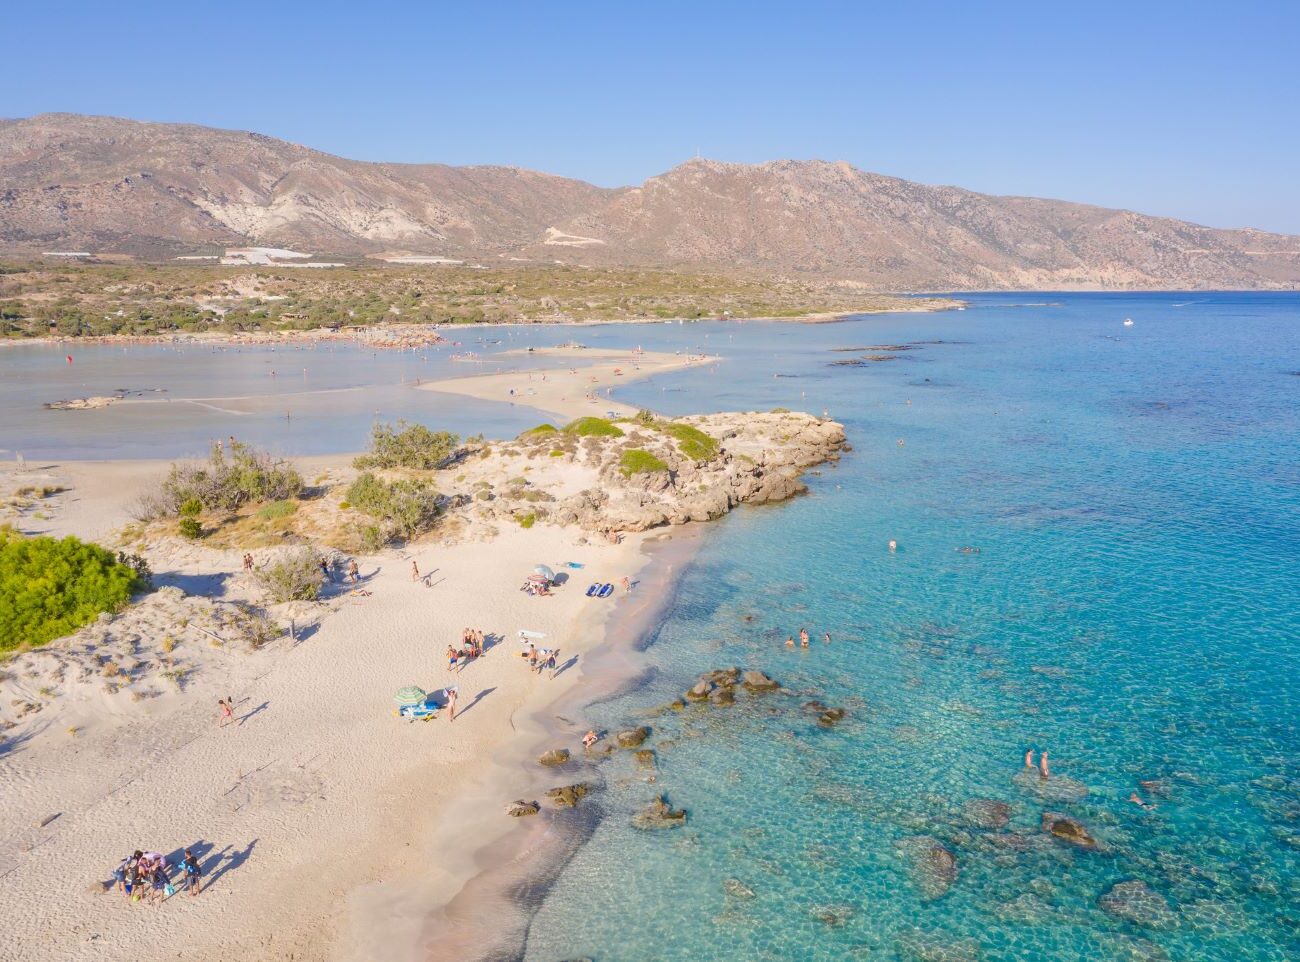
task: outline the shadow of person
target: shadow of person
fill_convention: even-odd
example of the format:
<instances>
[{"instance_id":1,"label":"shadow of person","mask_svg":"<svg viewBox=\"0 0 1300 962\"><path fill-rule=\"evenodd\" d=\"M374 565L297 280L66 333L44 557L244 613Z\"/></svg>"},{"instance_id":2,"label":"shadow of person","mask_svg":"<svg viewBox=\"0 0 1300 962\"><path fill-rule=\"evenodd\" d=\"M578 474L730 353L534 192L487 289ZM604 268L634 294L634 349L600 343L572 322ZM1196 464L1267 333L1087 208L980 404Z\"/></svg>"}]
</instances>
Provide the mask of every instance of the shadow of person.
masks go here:
<instances>
[{"instance_id":1,"label":"shadow of person","mask_svg":"<svg viewBox=\"0 0 1300 962\"><path fill-rule=\"evenodd\" d=\"M456 718L460 717L476 705L482 700L497 689L492 687L480 691L472 701L456 712Z\"/></svg>"},{"instance_id":2,"label":"shadow of person","mask_svg":"<svg viewBox=\"0 0 1300 962\"><path fill-rule=\"evenodd\" d=\"M253 839L241 850L231 851L231 846L227 846L210 858L208 864L201 867L206 878L204 889L209 889L219 879L229 872L237 869L241 866L250 858L259 839Z\"/></svg>"},{"instance_id":3,"label":"shadow of person","mask_svg":"<svg viewBox=\"0 0 1300 962\"><path fill-rule=\"evenodd\" d=\"M248 719L261 712L269 708L269 702L263 702L239 718L238 722L241 727Z\"/></svg>"},{"instance_id":4,"label":"shadow of person","mask_svg":"<svg viewBox=\"0 0 1300 962\"><path fill-rule=\"evenodd\" d=\"M578 656L574 655L554 670L551 676L553 678L557 677L576 664Z\"/></svg>"}]
</instances>

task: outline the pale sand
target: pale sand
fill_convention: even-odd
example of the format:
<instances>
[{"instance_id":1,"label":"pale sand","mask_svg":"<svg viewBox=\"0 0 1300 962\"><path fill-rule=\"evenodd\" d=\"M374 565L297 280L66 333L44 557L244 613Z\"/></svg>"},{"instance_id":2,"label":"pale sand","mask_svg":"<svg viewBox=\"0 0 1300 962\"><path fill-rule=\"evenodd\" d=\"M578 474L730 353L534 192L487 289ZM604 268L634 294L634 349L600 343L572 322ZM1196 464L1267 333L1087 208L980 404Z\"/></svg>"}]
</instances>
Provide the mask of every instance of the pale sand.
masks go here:
<instances>
[{"instance_id":1,"label":"pale sand","mask_svg":"<svg viewBox=\"0 0 1300 962\"><path fill-rule=\"evenodd\" d=\"M136 658L157 659L158 633L176 631L175 655L198 669L186 688L133 702L126 691L107 695L99 678L18 677L5 685L55 687L43 710L21 722L0 751L0 903L4 908L0 960L277 960L438 958L437 949L422 945L428 912L450 899L479 868L478 848L517 828L502 807L528 787L518 756L537 738L535 715L580 679L583 654L599 643L614 602L586 599L586 584L635 576L644 560L636 536L619 545L575 545L579 532L542 526L507 529L491 542L422 547L361 560L370 598L344 597L295 609L306 636L297 645L285 638L255 653L213 648L205 635L165 623L176 604L160 591L135 612ZM47 465L31 470L72 486L52 504L45 530L101 537L127 519L129 502L166 470L157 462ZM119 860L137 847L170 853L200 844L210 887L195 899L177 896L160 906L128 903L117 893L96 890ZM412 723L393 717L392 692L412 682L431 690L449 683L444 651L469 625L501 636L501 644L459 675L462 718ZM238 555L179 546L154 561L161 581L237 599L256 596L251 579L239 572ZM520 627L543 631L576 664L553 681L526 671L513 636ZM585 562L586 567L550 599L530 598L517 588L534 563ZM215 700L229 693L236 699L240 723L219 730ZM409 580L410 556L431 576L432 588ZM575 749L584 726L575 718L568 745Z\"/></svg>"},{"instance_id":2,"label":"pale sand","mask_svg":"<svg viewBox=\"0 0 1300 962\"><path fill-rule=\"evenodd\" d=\"M575 365L573 369L524 370L445 379L421 384L420 389L490 400L516 403L571 419L589 415L604 416L611 412L618 417L635 415L635 407L613 400L610 393L617 384L649 378L655 375L697 366L717 364L718 357L698 355L676 355L663 352L642 352L559 347L507 353L501 356L560 357L572 359Z\"/></svg>"}]
</instances>

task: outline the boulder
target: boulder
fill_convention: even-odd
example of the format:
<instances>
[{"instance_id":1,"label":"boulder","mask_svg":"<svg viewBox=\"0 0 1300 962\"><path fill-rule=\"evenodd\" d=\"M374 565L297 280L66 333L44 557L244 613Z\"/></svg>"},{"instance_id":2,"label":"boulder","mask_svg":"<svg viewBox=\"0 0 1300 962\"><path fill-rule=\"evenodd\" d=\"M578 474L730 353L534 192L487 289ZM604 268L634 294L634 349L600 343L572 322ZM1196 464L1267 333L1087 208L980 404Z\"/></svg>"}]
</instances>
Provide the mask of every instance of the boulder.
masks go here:
<instances>
[{"instance_id":1,"label":"boulder","mask_svg":"<svg viewBox=\"0 0 1300 962\"><path fill-rule=\"evenodd\" d=\"M654 766L656 763L656 757L655 752L651 749L641 749L634 752L633 757L638 764L649 766Z\"/></svg>"},{"instance_id":2,"label":"boulder","mask_svg":"<svg viewBox=\"0 0 1300 962\"><path fill-rule=\"evenodd\" d=\"M729 896L734 898L746 900L754 898L755 894L753 890L738 879L732 878L727 878L723 884L724 892Z\"/></svg>"},{"instance_id":3,"label":"boulder","mask_svg":"<svg viewBox=\"0 0 1300 962\"><path fill-rule=\"evenodd\" d=\"M1098 850L1100 846L1097 840L1092 837L1085 826L1077 820L1067 816L1051 812L1043 812L1042 817L1042 830L1061 840L1080 848L1088 850Z\"/></svg>"},{"instance_id":4,"label":"boulder","mask_svg":"<svg viewBox=\"0 0 1300 962\"><path fill-rule=\"evenodd\" d=\"M844 925L854 914L853 906L846 905L820 905L812 907L809 911L812 917L831 927L838 927Z\"/></svg>"},{"instance_id":5,"label":"boulder","mask_svg":"<svg viewBox=\"0 0 1300 962\"><path fill-rule=\"evenodd\" d=\"M709 703L715 706L725 706L734 704L735 700L734 690L730 687L718 687L710 694L708 699Z\"/></svg>"},{"instance_id":6,"label":"boulder","mask_svg":"<svg viewBox=\"0 0 1300 962\"><path fill-rule=\"evenodd\" d=\"M621 748L630 749L636 748L643 744L650 734L650 729L644 726L640 726L639 728L624 730L617 733L616 738L617 743Z\"/></svg>"},{"instance_id":7,"label":"boulder","mask_svg":"<svg viewBox=\"0 0 1300 962\"><path fill-rule=\"evenodd\" d=\"M930 902L946 894L956 880L958 873L956 856L940 842L932 837L924 836L907 840L903 846L904 855L910 860L913 879L924 899Z\"/></svg>"},{"instance_id":8,"label":"boulder","mask_svg":"<svg viewBox=\"0 0 1300 962\"><path fill-rule=\"evenodd\" d=\"M1177 918L1166 899L1141 880L1131 880L1115 884L1098 898L1098 907L1109 914L1139 925L1155 928L1170 928L1177 924Z\"/></svg>"},{"instance_id":9,"label":"boulder","mask_svg":"<svg viewBox=\"0 0 1300 962\"><path fill-rule=\"evenodd\" d=\"M535 801L516 800L506 806L506 814L512 817L518 818L536 815L540 810L540 805Z\"/></svg>"},{"instance_id":10,"label":"boulder","mask_svg":"<svg viewBox=\"0 0 1300 962\"><path fill-rule=\"evenodd\" d=\"M986 799L973 799L966 802L963 807L963 817L968 824L982 829L995 830L1003 828L1010 822L1011 808L1009 804L1001 801Z\"/></svg>"},{"instance_id":11,"label":"boulder","mask_svg":"<svg viewBox=\"0 0 1300 962\"><path fill-rule=\"evenodd\" d=\"M564 764L568 762L570 757L569 749L559 748L547 750L538 759L539 764L550 767L556 767Z\"/></svg>"},{"instance_id":12,"label":"boulder","mask_svg":"<svg viewBox=\"0 0 1300 962\"><path fill-rule=\"evenodd\" d=\"M742 684L751 691L767 691L774 690L780 687L779 683L772 679L762 671L754 670L746 670L742 676Z\"/></svg>"},{"instance_id":13,"label":"boulder","mask_svg":"<svg viewBox=\"0 0 1300 962\"><path fill-rule=\"evenodd\" d=\"M818 717L817 721L819 726L827 728L832 727L845 717L845 711L843 708L833 707L825 710Z\"/></svg>"},{"instance_id":14,"label":"boulder","mask_svg":"<svg viewBox=\"0 0 1300 962\"><path fill-rule=\"evenodd\" d=\"M688 691L685 694L685 699L693 701L700 701L705 700L709 697L715 687L711 681L701 680Z\"/></svg>"},{"instance_id":15,"label":"boulder","mask_svg":"<svg viewBox=\"0 0 1300 962\"><path fill-rule=\"evenodd\" d=\"M575 783L575 784L553 788L544 793L547 798L551 799L553 804L558 808L575 808L579 800L588 794L589 786L584 783Z\"/></svg>"},{"instance_id":16,"label":"boulder","mask_svg":"<svg viewBox=\"0 0 1300 962\"><path fill-rule=\"evenodd\" d=\"M685 824L687 813L683 810L673 810L663 795L660 795L645 808L633 816L631 825L642 830L653 830L677 828Z\"/></svg>"}]
</instances>

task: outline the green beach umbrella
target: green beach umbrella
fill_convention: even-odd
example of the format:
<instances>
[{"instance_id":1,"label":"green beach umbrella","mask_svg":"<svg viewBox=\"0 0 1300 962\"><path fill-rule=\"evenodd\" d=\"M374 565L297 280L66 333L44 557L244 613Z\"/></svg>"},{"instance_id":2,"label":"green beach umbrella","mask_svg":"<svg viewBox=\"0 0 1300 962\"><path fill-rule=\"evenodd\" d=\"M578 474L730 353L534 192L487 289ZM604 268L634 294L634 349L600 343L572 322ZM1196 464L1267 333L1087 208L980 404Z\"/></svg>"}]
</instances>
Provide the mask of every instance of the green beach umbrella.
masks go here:
<instances>
[{"instance_id":1,"label":"green beach umbrella","mask_svg":"<svg viewBox=\"0 0 1300 962\"><path fill-rule=\"evenodd\" d=\"M408 705L419 704L425 701L427 694L423 689L413 685L404 687L395 694L394 699L399 705Z\"/></svg>"}]
</instances>

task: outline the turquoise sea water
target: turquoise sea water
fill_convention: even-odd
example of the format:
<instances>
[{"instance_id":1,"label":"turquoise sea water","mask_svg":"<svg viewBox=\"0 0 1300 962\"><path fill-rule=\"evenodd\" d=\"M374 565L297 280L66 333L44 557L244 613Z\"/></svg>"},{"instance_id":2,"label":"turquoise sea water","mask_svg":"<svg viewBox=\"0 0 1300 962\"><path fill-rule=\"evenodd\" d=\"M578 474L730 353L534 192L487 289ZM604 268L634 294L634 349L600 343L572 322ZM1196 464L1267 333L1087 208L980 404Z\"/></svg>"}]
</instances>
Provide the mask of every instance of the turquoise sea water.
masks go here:
<instances>
[{"instance_id":1,"label":"turquoise sea water","mask_svg":"<svg viewBox=\"0 0 1300 962\"><path fill-rule=\"evenodd\" d=\"M786 694L738 698L737 706L651 715L659 769L652 785L625 754L600 768L602 822L538 906L526 949L527 960L915 959L920 960L1280 960L1300 958L1300 326L1298 295L978 295L964 313L881 317L830 326L696 331L728 346L720 372L692 371L620 393L622 398L680 412L741 406L826 408L845 423L855 451L811 481L812 495L786 506L737 511L708 536L660 631L645 640L650 682L588 709L593 722L617 728L678 696L702 670L736 664L763 668L784 683ZM685 829L638 833L628 819L659 791L691 814ZM1042 833L1044 810L1079 819L1105 850L1085 851ZM1111 885L1139 879L1155 894L1125 919L1098 905ZM916 343L892 361L836 368L831 348ZM925 876L923 854L938 844L956 857L956 877L947 891ZM814 697L849 710L840 726L823 730L799 706ZM982 828L974 800L1006 802L1009 824ZM1029 748L1051 750L1052 779L1021 770ZM809 651L785 649L783 639L807 625L814 639ZM1136 790L1154 811L1126 801Z\"/></svg>"}]
</instances>

